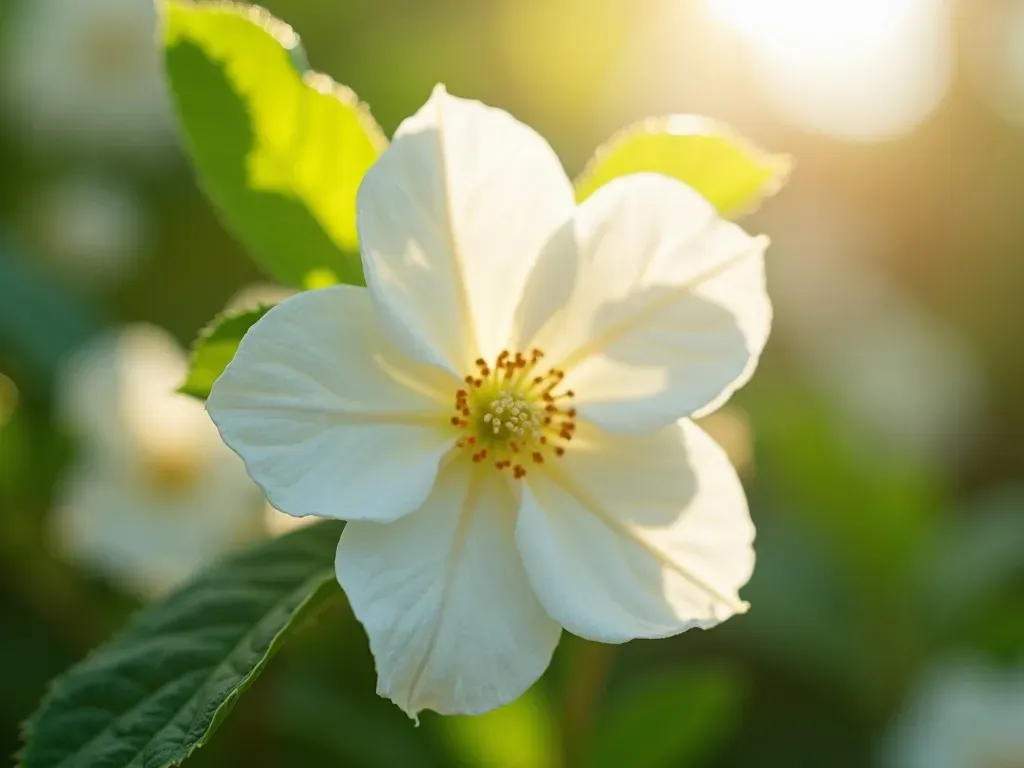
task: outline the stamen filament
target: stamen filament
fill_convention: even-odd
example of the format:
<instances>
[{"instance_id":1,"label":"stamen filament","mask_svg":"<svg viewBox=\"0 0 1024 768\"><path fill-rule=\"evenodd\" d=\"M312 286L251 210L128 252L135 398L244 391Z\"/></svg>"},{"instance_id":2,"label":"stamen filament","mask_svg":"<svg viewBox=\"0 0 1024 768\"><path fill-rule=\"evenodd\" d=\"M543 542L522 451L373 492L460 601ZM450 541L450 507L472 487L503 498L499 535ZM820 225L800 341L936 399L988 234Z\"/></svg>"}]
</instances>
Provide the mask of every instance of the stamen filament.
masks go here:
<instances>
[{"instance_id":1,"label":"stamen filament","mask_svg":"<svg viewBox=\"0 0 1024 768\"><path fill-rule=\"evenodd\" d=\"M452 426L469 433L456 439L456 447L477 446L471 457L477 464L489 459L498 470L511 469L514 478L521 479L528 472L524 465L514 460L520 455L526 455L533 464L544 464L546 454L559 457L565 454L564 443L571 441L575 428L576 409L567 406L574 396L571 390L557 392L565 373L554 368L538 374L537 366L544 355L540 349L533 349L526 355L503 350L491 365L481 357L475 361L476 373L467 375L464 380L467 387L456 390L454 403L456 414L451 419Z\"/></svg>"}]
</instances>

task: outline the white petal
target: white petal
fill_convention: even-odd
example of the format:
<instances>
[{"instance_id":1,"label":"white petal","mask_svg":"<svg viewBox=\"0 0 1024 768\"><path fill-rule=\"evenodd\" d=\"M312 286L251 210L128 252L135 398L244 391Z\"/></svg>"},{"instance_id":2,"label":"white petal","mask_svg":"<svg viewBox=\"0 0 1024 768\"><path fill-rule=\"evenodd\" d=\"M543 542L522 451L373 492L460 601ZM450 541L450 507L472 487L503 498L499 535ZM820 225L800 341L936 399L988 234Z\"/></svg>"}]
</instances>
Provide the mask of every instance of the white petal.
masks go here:
<instances>
[{"instance_id":1,"label":"white petal","mask_svg":"<svg viewBox=\"0 0 1024 768\"><path fill-rule=\"evenodd\" d=\"M187 356L172 337L159 328L138 323L99 336L76 351L62 372L58 397L64 419L93 450L109 456L132 457L143 450L162 449L168 446L188 447L200 440L211 428L201 406L192 399L174 394L187 372Z\"/></svg>"},{"instance_id":2,"label":"white petal","mask_svg":"<svg viewBox=\"0 0 1024 768\"><path fill-rule=\"evenodd\" d=\"M566 371L565 386L575 391L580 414L610 430L642 432L665 426L683 417L717 407L750 376L767 338L772 312L765 288L763 257L767 239L750 237L739 227L718 218L712 206L695 191L677 181L654 174L638 174L617 179L599 190L578 209L575 224L576 247L547 248L532 277L518 315L523 335L546 352L548 361Z\"/></svg>"},{"instance_id":3,"label":"white petal","mask_svg":"<svg viewBox=\"0 0 1024 768\"><path fill-rule=\"evenodd\" d=\"M410 361L394 351L380 333L367 291L349 285L302 293L276 306L247 332L233 360L213 388L207 407L225 442L242 457L251 476L261 486L273 506L295 516L314 515L346 519L392 520L419 507L433 485L440 459L452 444L452 430L445 427L452 403L447 401L459 384L439 369Z\"/></svg>"},{"instance_id":4,"label":"white petal","mask_svg":"<svg viewBox=\"0 0 1024 768\"><path fill-rule=\"evenodd\" d=\"M359 227L367 282L388 331L407 354L446 367L463 376L479 355L491 360L508 342L512 318L527 276L544 244L558 227L570 220L574 206L573 189L552 149L538 134L503 111L449 95L439 85L419 112L401 125L392 144L366 174L358 195Z\"/></svg>"},{"instance_id":5,"label":"white petal","mask_svg":"<svg viewBox=\"0 0 1024 768\"><path fill-rule=\"evenodd\" d=\"M546 471L527 475L516 536L531 583L550 615L572 633L603 642L622 642L633 638L670 636L694 627L708 628L747 608L738 598L738 589L749 579L754 563L752 544L754 532L742 486L724 453L702 430L685 420L654 434L643 436L612 436L585 425L580 431L580 442Z\"/></svg>"},{"instance_id":6,"label":"white petal","mask_svg":"<svg viewBox=\"0 0 1024 768\"><path fill-rule=\"evenodd\" d=\"M125 590L148 597L166 592L218 557L257 538L261 532L262 496L243 471L241 462L220 443L217 452L203 458L202 468L192 482L174 490L158 487L139 465L91 457L72 466L59 485L54 520L57 545L65 556L118 582Z\"/></svg>"},{"instance_id":7,"label":"white petal","mask_svg":"<svg viewBox=\"0 0 1024 768\"><path fill-rule=\"evenodd\" d=\"M420 510L392 524L349 523L342 536L336 560L337 575L355 613L367 630L378 673L378 693L389 698L411 715L428 708L444 714L479 714L516 699L539 678L549 663L562 629L545 613L529 585L514 543L515 503L504 477L492 469L459 459L442 471L434 491Z\"/></svg>"}]
</instances>

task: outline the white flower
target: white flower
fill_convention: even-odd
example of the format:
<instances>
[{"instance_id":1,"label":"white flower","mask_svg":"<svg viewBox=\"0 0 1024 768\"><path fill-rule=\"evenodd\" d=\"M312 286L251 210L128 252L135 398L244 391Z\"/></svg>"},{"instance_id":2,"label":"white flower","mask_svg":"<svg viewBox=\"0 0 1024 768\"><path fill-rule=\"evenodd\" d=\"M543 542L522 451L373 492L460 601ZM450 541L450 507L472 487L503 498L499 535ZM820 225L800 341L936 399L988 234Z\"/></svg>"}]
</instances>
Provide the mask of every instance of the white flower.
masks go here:
<instances>
[{"instance_id":1,"label":"white flower","mask_svg":"<svg viewBox=\"0 0 1024 768\"><path fill-rule=\"evenodd\" d=\"M117 180L91 174L80 174L63 178L57 182L42 189L32 201L31 217L40 254L62 272L69 273L89 288L126 279L137 266L147 239L147 220L136 195Z\"/></svg>"},{"instance_id":2,"label":"white flower","mask_svg":"<svg viewBox=\"0 0 1024 768\"><path fill-rule=\"evenodd\" d=\"M68 143L87 149L141 154L149 157L175 147L176 139L156 41L157 18L154 0L28 0L17 4L0 49L4 52L2 86L7 108L2 111L33 141L62 148Z\"/></svg>"},{"instance_id":3,"label":"white flower","mask_svg":"<svg viewBox=\"0 0 1024 768\"><path fill-rule=\"evenodd\" d=\"M379 676L378 690L408 712L479 713L513 700L546 669L562 629L606 643L673 635L693 627L709 627L746 608L736 593L753 570L752 527L743 490L723 451L686 417L715 408L750 375L769 331L770 307L763 285L763 240L721 220L695 191L664 176L644 174L613 181L577 208L572 186L547 142L503 111L450 96L439 86L425 106L400 126L394 141L367 174L357 200L366 289L341 285L300 294L275 307L250 330L207 403L215 423L276 507L293 515L349 519L337 552L337 576L369 637Z\"/></svg>"},{"instance_id":4,"label":"white flower","mask_svg":"<svg viewBox=\"0 0 1024 768\"><path fill-rule=\"evenodd\" d=\"M155 328L139 325L94 342L75 356L62 383L62 405L65 420L78 437L79 455L60 488L56 522L60 548L71 558L110 577L130 591L147 596L167 590L222 553L261 534L264 504L238 458L223 446L200 403L173 392L185 378L186 359L174 341Z\"/></svg>"},{"instance_id":5,"label":"white flower","mask_svg":"<svg viewBox=\"0 0 1024 768\"><path fill-rule=\"evenodd\" d=\"M895 768L1014 768L1024 763L1024 668L999 670L972 660L947 664L934 670L923 683L894 728L884 763Z\"/></svg>"}]
</instances>

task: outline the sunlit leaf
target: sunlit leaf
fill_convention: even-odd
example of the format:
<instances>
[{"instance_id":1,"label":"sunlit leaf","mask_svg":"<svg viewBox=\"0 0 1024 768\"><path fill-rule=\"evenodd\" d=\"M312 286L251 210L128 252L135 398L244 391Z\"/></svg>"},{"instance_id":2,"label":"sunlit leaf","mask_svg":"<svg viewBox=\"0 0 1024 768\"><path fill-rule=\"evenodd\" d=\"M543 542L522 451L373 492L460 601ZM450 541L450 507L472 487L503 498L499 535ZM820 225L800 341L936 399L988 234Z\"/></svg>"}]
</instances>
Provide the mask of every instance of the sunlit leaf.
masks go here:
<instances>
[{"instance_id":1,"label":"sunlit leaf","mask_svg":"<svg viewBox=\"0 0 1024 768\"><path fill-rule=\"evenodd\" d=\"M675 766L696 765L727 737L737 722L744 695L743 681L727 669L707 668L668 671L638 682L615 699L606 716L600 719L584 763L587 768L618 768L622 766L643 766L647 768L671 768Z\"/></svg>"},{"instance_id":2,"label":"sunlit leaf","mask_svg":"<svg viewBox=\"0 0 1024 768\"><path fill-rule=\"evenodd\" d=\"M535 687L513 702L484 715L471 717L445 717L439 724L448 747L460 760L460 764L487 766L491 768L548 768L559 764L557 718L550 703Z\"/></svg>"},{"instance_id":3,"label":"sunlit leaf","mask_svg":"<svg viewBox=\"0 0 1024 768\"><path fill-rule=\"evenodd\" d=\"M777 191L788 176L791 164L788 158L763 152L724 126L706 118L678 115L647 120L624 129L599 148L576 182L577 197L581 202L601 186L618 177L639 172L656 172L679 179L697 190L716 206L721 215L727 218L737 218L757 207L761 200Z\"/></svg>"},{"instance_id":4,"label":"sunlit leaf","mask_svg":"<svg viewBox=\"0 0 1024 768\"><path fill-rule=\"evenodd\" d=\"M235 313L227 312L218 316L205 327L193 345L187 379L178 391L200 399L206 399L209 395L213 384L232 360L242 338L251 326L257 322L271 307L266 305L253 309Z\"/></svg>"},{"instance_id":5,"label":"sunlit leaf","mask_svg":"<svg viewBox=\"0 0 1024 768\"><path fill-rule=\"evenodd\" d=\"M341 282L362 284L355 219L355 196L361 179L387 142L369 113L352 92L323 75L299 70L305 59L293 30L258 7L227 4L194 4L180 0L164 0L164 30L167 72L188 148L202 185L230 227L264 269L283 283L301 288L311 270L333 275Z\"/></svg>"},{"instance_id":6,"label":"sunlit leaf","mask_svg":"<svg viewBox=\"0 0 1024 768\"><path fill-rule=\"evenodd\" d=\"M333 559L343 524L330 522L307 527L236 556L207 571L170 598L141 612L123 632L57 680L26 728L26 746L21 757L24 768L162 768L177 765L204 744L291 631L341 593L335 582Z\"/></svg>"}]
</instances>

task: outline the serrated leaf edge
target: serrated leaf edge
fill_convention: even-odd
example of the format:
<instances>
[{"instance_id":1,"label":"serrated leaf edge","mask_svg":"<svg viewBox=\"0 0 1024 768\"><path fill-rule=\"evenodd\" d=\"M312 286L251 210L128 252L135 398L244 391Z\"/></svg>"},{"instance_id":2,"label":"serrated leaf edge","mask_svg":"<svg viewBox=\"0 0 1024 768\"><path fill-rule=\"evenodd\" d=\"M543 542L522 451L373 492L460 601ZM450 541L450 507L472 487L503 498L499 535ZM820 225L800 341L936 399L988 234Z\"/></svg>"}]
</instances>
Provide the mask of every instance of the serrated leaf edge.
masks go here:
<instances>
[{"instance_id":1,"label":"serrated leaf edge","mask_svg":"<svg viewBox=\"0 0 1024 768\"><path fill-rule=\"evenodd\" d=\"M275 303L265 303L261 302L255 306L247 309L225 309L216 315L202 327L189 347L188 364L185 381L176 389L177 393L205 401L206 398L189 389L187 384L189 379L202 345L210 339L222 325L245 315L259 313L261 317L276 305Z\"/></svg>"},{"instance_id":2,"label":"serrated leaf edge","mask_svg":"<svg viewBox=\"0 0 1024 768\"><path fill-rule=\"evenodd\" d=\"M300 37L293 27L260 6L223 1L198 3L193 0L161 0L159 6L162 22L158 39L162 42L167 41L165 26L165 14L172 5L235 16L251 21L265 31L289 52L301 51L302 60L307 61ZM367 103L359 98L352 88L336 81L329 75L312 69L307 66L299 67L292 56L292 64L304 84L322 94L334 96L342 105L353 109L359 121L376 148L382 151L390 143L378 122L373 118L372 111Z\"/></svg>"},{"instance_id":3,"label":"serrated leaf edge","mask_svg":"<svg viewBox=\"0 0 1024 768\"><path fill-rule=\"evenodd\" d=\"M636 136L662 134L673 136L700 136L719 137L728 141L772 172L772 178L760 189L755 201L741 210L730 214L730 219L740 219L756 211L764 201L778 193L788 180L793 170L794 162L790 155L771 153L761 148L728 124L706 116L680 113L648 118L635 122L617 131L597 148L582 170L574 180L574 188L578 190L596 171L600 164L621 145Z\"/></svg>"},{"instance_id":4,"label":"serrated leaf edge","mask_svg":"<svg viewBox=\"0 0 1024 768\"><path fill-rule=\"evenodd\" d=\"M326 587L336 584L334 567L323 569L319 576L315 574L305 581L303 585L319 582L293 611L291 620L280 629L272 639L263 658L240 682L233 692L217 707L206 731L177 762L164 763L160 768L171 768L182 763L197 749L205 745L242 694L251 684L281 646L284 633L301 621L310 621L316 617L318 610L310 612L310 608L324 610L330 605L330 600L324 600L320 606L313 606L314 601ZM67 670L49 682L37 708L19 727L22 746L13 756L16 768L32 768L24 763L24 756L32 736L34 724L46 709L52 698L55 690L75 670L95 657L104 653L115 644L121 635L134 629L149 606L144 606L135 612L122 628L109 639L94 648ZM211 571L207 570L201 572L179 588L179 592L189 589ZM150 743L151 739L124 768L130 768ZM339 587L336 592L338 597L344 595Z\"/></svg>"},{"instance_id":5,"label":"serrated leaf edge","mask_svg":"<svg viewBox=\"0 0 1024 768\"><path fill-rule=\"evenodd\" d=\"M266 32L289 53L289 61L303 84L320 93L337 99L343 106L351 109L373 146L380 152L387 148L389 141L366 102L360 100L354 90L334 80L329 75L310 69L300 37L290 25L274 16L262 7L218 0L211 2L196 2L192 0L157 0L158 19L156 42L161 51L178 44L178 36L171 38L167 29L170 10L174 5L186 11L203 10L250 20ZM232 237L248 252L243 239L227 221L210 194L203 174L196 172L195 177L205 196ZM176 121L179 125L183 145L192 153L190 136L175 108ZM305 65L300 67L296 60L298 51ZM173 92L169 75L165 72L164 79ZM166 53L161 58L162 66L166 67ZM179 390L184 394L192 396L190 392Z\"/></svg>"}]
</instances>

